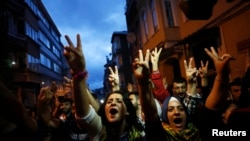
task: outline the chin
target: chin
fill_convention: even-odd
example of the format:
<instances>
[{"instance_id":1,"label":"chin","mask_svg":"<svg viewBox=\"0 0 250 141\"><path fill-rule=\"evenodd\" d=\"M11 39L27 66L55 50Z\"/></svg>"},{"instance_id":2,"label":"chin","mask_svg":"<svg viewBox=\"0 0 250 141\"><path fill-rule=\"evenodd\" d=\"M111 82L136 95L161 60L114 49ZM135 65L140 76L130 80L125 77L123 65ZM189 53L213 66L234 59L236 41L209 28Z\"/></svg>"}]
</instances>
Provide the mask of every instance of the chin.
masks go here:
<instances>
[{"instance_id":1,"label":"chin","mask_svg":"<svg viewBox=\"0 0 250 141\"><path fill-rule=\"evenodd\" d=\"M180 98L184 98L185 96L185 94L183 94L179 95Z\"/></svg>"},{"instance_id":2,"label":"chin","mask_svg":"<svg viewBox=\"0 0 250 141\"><path fill-rule=\"evenodd\" d=\"M109 124L110 123L114 123L118 122L118 119L116 118L111 118L113 119L108 119Z\"/></svg>"}]
</instances>

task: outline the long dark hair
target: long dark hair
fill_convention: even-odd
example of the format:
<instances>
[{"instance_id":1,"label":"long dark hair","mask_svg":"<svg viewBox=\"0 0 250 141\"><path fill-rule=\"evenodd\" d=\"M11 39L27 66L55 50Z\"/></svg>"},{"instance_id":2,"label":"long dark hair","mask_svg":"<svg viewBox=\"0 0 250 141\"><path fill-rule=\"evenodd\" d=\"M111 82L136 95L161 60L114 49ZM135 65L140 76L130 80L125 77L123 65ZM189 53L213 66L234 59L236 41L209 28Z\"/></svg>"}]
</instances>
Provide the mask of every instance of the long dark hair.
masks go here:
<instances>
[{"instance_id":1,"label":"long dark hair","mask_svg":"<svg viewBox=\"0 0 250 141\"><path fill-rule=\"evenodd\" d=\"M105 126L106 130L107 138L111 138L109 137L112 136L109 131L110 125L110 124L107 119L105 113L105 106L110 95L115 94L113 93L120 94L122 97L124 102L127 109L128 115L126 115L125 119L126 121L127 129L131 129L129 128L134 127L137 129L142 131L143 129L143 127L141 123L140 123L136 114L136 112L135 108L128 97L128 94L121 91L116 91L108 93L103 104L101 104L100 109L99 107L98 113L101 117L102 121L102 124Z\"/></svg>"}]
</instances>

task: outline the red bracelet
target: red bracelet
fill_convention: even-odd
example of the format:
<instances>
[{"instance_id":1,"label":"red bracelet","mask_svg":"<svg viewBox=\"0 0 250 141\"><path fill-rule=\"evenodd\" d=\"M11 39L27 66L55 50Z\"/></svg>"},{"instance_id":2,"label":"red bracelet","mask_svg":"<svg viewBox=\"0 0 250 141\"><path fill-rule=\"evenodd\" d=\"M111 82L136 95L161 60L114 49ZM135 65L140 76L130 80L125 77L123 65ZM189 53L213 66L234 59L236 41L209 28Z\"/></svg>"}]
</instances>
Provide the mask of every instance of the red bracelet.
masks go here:
<instances>
[{"instance_id":1,"label":"red bracelet","mask_svg":"<svg viewBox=\"0 0 250 141\"><path fill-rule=\"evenodd\" d=\"M88 72L86 71L82 71L84 72L79 72L73 75L74 80L75 79L82 78L86 78L88 76Z\"/></svg>"}]
</instances>

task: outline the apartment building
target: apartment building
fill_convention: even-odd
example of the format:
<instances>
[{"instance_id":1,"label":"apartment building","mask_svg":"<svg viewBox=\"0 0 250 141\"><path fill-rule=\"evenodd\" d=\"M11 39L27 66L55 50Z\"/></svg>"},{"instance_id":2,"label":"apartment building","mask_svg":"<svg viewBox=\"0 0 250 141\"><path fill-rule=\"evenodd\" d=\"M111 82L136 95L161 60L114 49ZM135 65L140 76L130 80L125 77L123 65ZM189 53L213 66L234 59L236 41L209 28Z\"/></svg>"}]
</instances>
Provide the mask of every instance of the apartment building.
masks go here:
<instances>
[{"instance_id":1,"label":"apartment building","mask_svg":"<svg viewBox=\"0 0 250 141\"><path fill-rule=\"evenodd\" d=\"M104 84L104 89L106 92L106 93L110 91L111 89L109 82L108 77L110 73L108 67L112 67L114 69L115 66L117 66L119 74L120 84L120 88L126 90L127 88L127 84L133 82L132 78L133 80L132 73L133 75L132 69L131 50L128 45L127 35L127 31L114 31L111 38L111 45L112 43L111 50L111 58L107 58L107 62L105 65Z\"/></svg>"},{"instance_id":2,"label":"apartment building","mask_svg":"<svg viewBox=\"0 0 250 141\"><path fill-rule=\"evenodd\" d=\"M196 68L200 67L200 60L206 61L211 59L205 54L204 49L213 46L221 53L225 53L226 52L232 55L237 59L230 64L231 70L231 78L242 76L245 70L246 62L250 63L250 30L248 26L250 23L249 13L250 13L250 0L204 0L200 2L193 0L126 0L125 12L127 24L128 34L131 38L130 46L133 48L132 59L138 54L138 49L142 49L145 54L146 48L151 50L157 47L162 47L164 48L160 56L159 69L164 78L166 76L168 82L171 82L174 77L181 76L185 76L184 66L183 62L194 56ZM215 70L211 60L210 60L209 67L209 79L213 79Z\"/></svg>"},{"instance_id":3,"label":"apartment building","mask_svg":"<svg viewBox=\"0 0 250 141\"><path fill-rule=\"evenodd\" d=\"M52 81L55 81L59 84L64 81L63 76L68 76L69 68L63 55L63 45L61 41L60 42L61 35L49 14L43 4L41 0L1 0L0 17L0 24L1 29L0 33L1 39L1 53L0 57L1 63L0 79L11 85L15 85L23 87L29 93L38 94L40 86L50 86Z\"/></svg>"}]
</instances>

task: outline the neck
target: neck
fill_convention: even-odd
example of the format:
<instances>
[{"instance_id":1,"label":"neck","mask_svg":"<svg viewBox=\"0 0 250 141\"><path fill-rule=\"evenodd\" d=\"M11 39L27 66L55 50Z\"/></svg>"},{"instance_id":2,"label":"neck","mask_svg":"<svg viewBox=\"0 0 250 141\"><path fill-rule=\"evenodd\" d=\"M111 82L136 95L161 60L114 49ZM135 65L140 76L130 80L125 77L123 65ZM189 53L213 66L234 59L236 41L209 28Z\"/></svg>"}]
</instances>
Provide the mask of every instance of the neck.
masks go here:
<instances>
[{"instance_id":1,"label":"neck","mask_svg":"<svg viewBox=\"0 0 250 141\"><path fill-rule=\"evenodd\" d=\"M127 130L126 129L126 121L124 118L124 120L120 122L114 123L110 125L108 130L110 130L110 132L114 138L115 139L119 140L120 136L124 134Z\"/></svg>"}]
</instances>

